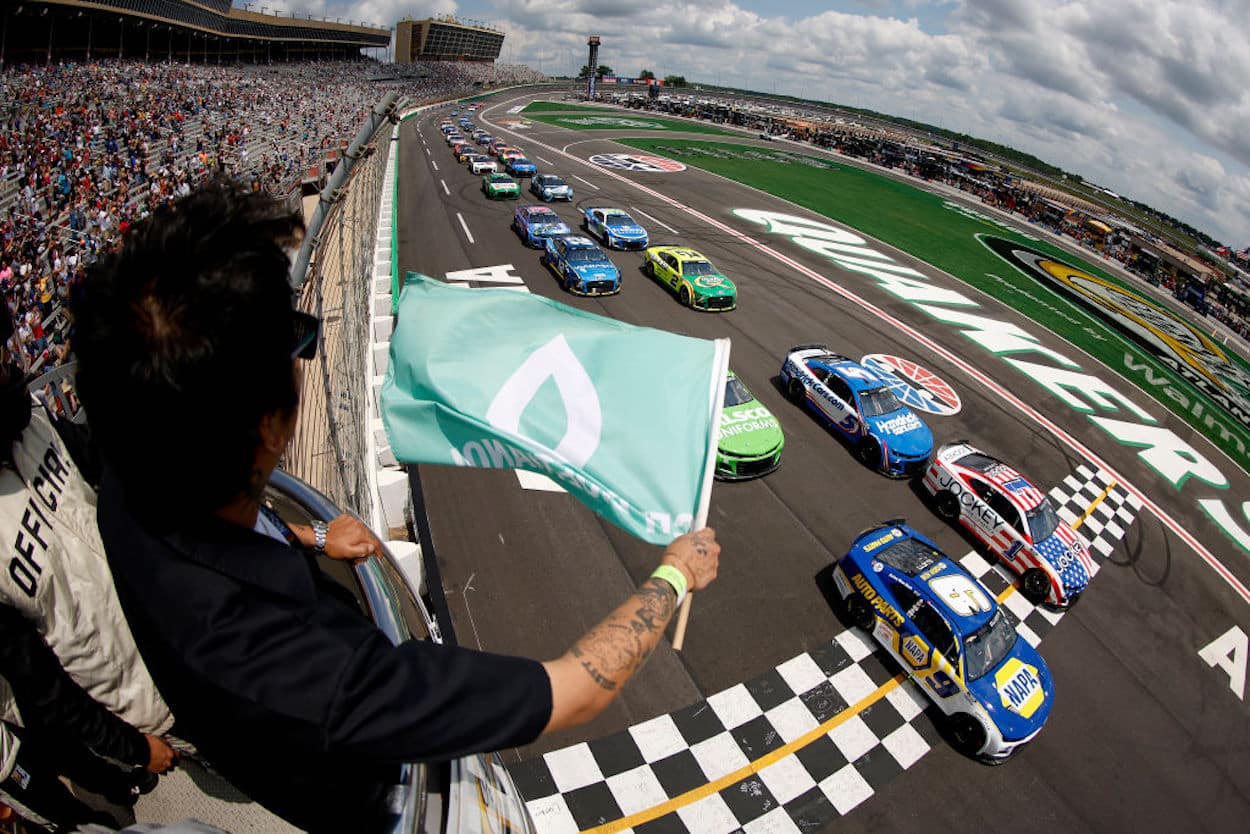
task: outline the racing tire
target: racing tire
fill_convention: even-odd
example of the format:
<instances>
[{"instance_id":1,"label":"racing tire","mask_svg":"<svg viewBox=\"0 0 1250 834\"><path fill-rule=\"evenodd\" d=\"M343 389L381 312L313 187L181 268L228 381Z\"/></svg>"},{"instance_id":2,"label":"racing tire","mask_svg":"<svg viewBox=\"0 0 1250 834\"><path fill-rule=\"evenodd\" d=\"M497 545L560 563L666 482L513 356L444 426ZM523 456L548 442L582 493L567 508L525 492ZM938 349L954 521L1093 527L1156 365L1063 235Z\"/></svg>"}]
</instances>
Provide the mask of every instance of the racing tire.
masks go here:
<instances>
[{"instance_id":1,"label":"racing tire","mask_svg":"<svg viewBox=\"0 0 1250 834\"><path fill-rule=\"evenodd\" d=\"M847 614L852 625L870 634L875 626L876 617L871 607L863 597L857 594L852 594L846 601Z\"/></svg>"},{"instance_id":2,"label":"racing tire","mask_svg":"<svg viewBox=\"0 0 1250 834\"><path fill-rule=\"evenodd\" d=\"M866 466L875 470L881 468L881 450L879 442L871 437L866 437L855 447L855 456Z\"/></svg>"},{"instance_id":3,"label":"racing tire","mask_svg":"<svg viewBox=\"0 0 1250 834\"><path fill-rule=\"evenodd\" d=\"M957 498L953 493L948 490L941 490L935 497L934 505L936 511L939 516L948 521L956 521L960 515L960 506Z\"/></svg>"},{"instance_id":4,"label":"racing tire","mask_svg":"<svg viewBox=\"0 0 1250 834\"><path fill-rule=\"evenodd\" d=\"M1049 576L1041 568L1030 568L1020 575L1020 591L1031 604L1039 605L1045 602L1050 593L1051 585Z\"/></svg>"},{"instance_id":5,"label":"racing tire","mask_svg":"<svg viewBox=\"0 0 1250 834\"><path fill-rule=\"evenodd\" d=\"M806 399L806 389L800 380L796 378L792 378L789 382L786 391L787 397L796 404L802 406Z\"/></svg>"},{"instance_id":6,"label":"racing tire","mask_svg":"<svg viewBox=\"0 0 1250 834\"><path fill-rule=\"evenodd\" d=\"M947 729L953 746L956 750L964 755L975 758L979 758L979 751L984 747L986 740L986 731L982 724L971 715L967 713L957 713L948 719Z\"/></svg>"},{"instance_id":7,"label":"racing tire","mask_svg":"<svg viewBox=\"0 0 1250 834\"><path fill-rule=\"evenodd\" d=\"M693 308L693 301L692 296L688 287L683 285L679 292L679 298L682 305Z\"/></svg>"}]
</instances>

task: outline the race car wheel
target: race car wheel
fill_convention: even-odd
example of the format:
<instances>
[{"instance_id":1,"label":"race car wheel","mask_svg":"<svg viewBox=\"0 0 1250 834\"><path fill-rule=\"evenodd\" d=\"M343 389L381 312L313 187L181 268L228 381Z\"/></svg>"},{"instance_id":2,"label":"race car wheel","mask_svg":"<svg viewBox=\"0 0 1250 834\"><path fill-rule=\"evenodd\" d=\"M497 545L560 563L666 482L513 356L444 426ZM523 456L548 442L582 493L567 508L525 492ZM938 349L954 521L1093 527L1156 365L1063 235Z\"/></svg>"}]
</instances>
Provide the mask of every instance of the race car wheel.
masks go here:
<instances>
[{"instance_id":1,"label":"race car wheel","mask_svg":"<svg viewBox=\"0 0 1250 834\"><path fill-rule=\"evenodd\" d=\"M687 286L683 286L680 291L679 295L681 303L685 306L693 307L693 300L689 289Z\"/></svg>"},{"instance_id":2,"label":"race car wheel","mask_svg":"<svg viewBox=\"0 0 1250 834\"><path fill-rule=\"evenodd\" d=\"M792 378L787 386L786 393L789 399L796 404L802 405L806 398L806 390L801 381L796 378Z\"/></svg>"},{"instance_id":3,"label":"race car wheel","mask_svg":"<svg viewBox=\"0 0 1250 834\"><path fill-rule=\"evenodd\" d=\"M960 512L959 502L956 496L951 492L947 490L943 490L936 495L935 500L935 508L938 514L943 518L949 521L953 521L959 518Z\"/></svg>"},{"instance_id":4,"label":"race car wheel","mask_svg":"<svg viewBox=\"0 0 1250 834\"><path fill-rule=\"evenodd\" d=\"M873 437L866 437L857 446L855 452L858 459L867 466L874 469L879 468L881 464L881 451L879 443Z\"/></svg>"},{"instance_id":5,"label":"race car wheel","mask_svg":"<svg viewBox=\"0 0 1250 834\"><path fill-rule=\"evenodd\" d=\"M1051 584L1048 575L1041 568L1032 568L1027 570L1021 575L1020 590L1027 600L1035 605L1043 603L1049 595Z\"/></svg>"},{"instance_id":6,"label":"race car wheel","mask_svg":"<svg viewBox=\"0 0 1250 834\"><path fill-rule=\"evenodd\" d=\"M958 713L950 717L948 727L949 732L953 746L961 753L965 755L975 757L984 746L986 741L986 732L982 724L972 716L966 713Z\"/></svg>"},{"instance_id":7,"label":"race car wheel","mask_svg":"<svg viewBox=\"0 0 1250 834\"><path fill-rule=\"evenodd\" d=\"M875 624L875 615L871 607L864 598L856 594L854 594L847 599L847 613L852 625L866 632L871 633Z\"/></svg>"}]
</instances>

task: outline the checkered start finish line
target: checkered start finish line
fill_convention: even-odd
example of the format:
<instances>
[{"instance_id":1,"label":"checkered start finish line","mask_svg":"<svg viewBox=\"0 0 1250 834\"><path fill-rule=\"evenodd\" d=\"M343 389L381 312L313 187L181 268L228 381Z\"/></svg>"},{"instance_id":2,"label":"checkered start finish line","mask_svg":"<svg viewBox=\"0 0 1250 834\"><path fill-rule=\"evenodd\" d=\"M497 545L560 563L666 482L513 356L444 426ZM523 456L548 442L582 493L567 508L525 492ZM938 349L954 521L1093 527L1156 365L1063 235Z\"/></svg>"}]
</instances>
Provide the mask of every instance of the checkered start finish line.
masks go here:
<instances>
[{"instance_id":1,"label":"checkered start finish line","mask_svg":"<svg viewBox=\"0 0 1250 834\"><path fill-rule=\"evenodd\" d=\"M851 811L940 742L937 727L925 711L930 701L868 637L853 629L841 632L830 643L790 659L765 675L710 696L707 700L594 741L573 745L509 767L539 834L635 832L639 834L778 834L809 831ZM1116 485L1107 473L1084 466L1049 493L1061 518L1074 526L1090 547L1096 570L1107 560L1140 512L1141 502ZM1013 579L973 551L959 561L1001 600L1023 638L1036 647L1064 615L1035 607L1012 589Z\"/></svg>"}]
</instances>

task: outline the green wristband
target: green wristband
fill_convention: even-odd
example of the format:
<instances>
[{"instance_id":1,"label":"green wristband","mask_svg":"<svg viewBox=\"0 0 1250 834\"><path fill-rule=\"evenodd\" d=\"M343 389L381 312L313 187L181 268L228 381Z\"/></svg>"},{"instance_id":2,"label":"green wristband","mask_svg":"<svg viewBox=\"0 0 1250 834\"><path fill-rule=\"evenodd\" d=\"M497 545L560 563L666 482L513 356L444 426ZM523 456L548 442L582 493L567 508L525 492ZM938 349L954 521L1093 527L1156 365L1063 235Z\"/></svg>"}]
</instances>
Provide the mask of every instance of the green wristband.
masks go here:
<instances>
[{"instance_id":1,"label":"green wristband","mask_svg":"<svg viewBox=\"0 0 1250 834\"><path fill-rule=\"evenodd\" d=\"M663 580L672 586L677 595L677 605L681 604L688 590L687 580L683 572L674 566L666 564L661 564L652 572L651 577Z\"/></svg>"}]
</instances>

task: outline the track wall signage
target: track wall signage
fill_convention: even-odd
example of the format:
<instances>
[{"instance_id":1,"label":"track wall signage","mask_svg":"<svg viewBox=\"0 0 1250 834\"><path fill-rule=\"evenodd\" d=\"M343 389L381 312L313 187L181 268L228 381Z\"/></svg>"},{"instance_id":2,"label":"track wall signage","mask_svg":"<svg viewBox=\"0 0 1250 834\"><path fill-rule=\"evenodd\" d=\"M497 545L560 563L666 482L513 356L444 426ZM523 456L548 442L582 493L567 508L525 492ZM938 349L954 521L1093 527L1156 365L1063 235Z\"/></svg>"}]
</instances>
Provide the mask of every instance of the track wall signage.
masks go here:
<instances>
[{"instance_id":1,"label":"track wall signage","mask_svg":"<svg viewBox=\"0 0 1250 834\"><path fill-rule=\"evenodd\" d=\"M1229 481L1217 465L1139 406L1099 377L1084 371L1078 362L1040 343L1039 338L1014 324L980 314L978 302L960 292L934 284L926 275L899 263L847 228L798 216L760 210L734 209L733 214L822 256L842 268L868 276L885 291L909 303L935 321L956 329L962 336L1003 361L1087 419L1120 444L1138 449L1137 456L1176 491L1191 497L1225 535L1250 554L1250 529L1243 525L1250 520L1250 500L1230 506L1219 492L1229 488Z\"/></svg>"}]
</instances>

